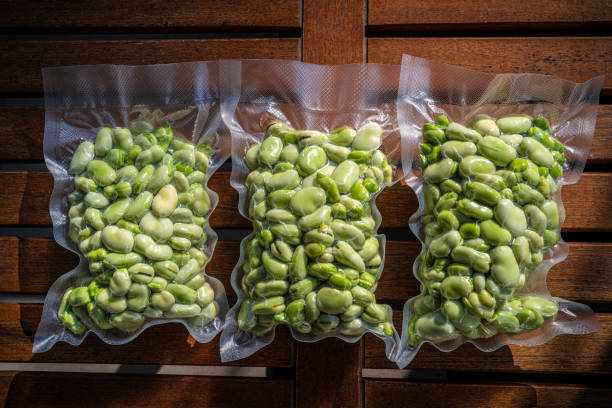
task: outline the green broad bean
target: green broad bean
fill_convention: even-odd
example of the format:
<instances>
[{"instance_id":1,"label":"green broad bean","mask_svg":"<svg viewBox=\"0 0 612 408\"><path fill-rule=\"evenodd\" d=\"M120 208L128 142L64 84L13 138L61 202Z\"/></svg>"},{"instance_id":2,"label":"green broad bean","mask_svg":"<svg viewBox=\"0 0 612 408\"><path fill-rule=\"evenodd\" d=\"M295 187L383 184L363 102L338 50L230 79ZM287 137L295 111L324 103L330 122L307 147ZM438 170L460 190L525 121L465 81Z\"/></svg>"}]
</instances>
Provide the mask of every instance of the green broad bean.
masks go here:
<instances>
[{"instance_id":1,"label":"green broad bean","mask_svg":"<svg viewBox=\"0 0 612 408\"><path fill-rule=\"evenodd\" d=\"M498 137L500 136L500 130L496 123L494 119L487 115L482 114L477 116L471 121L470 127L479 132L483 137L488 135Z\"/></svg>"},{"instance_id":2,"label":"green broad bean","mask_svg":"<svg viewBox=\"0 0 612 408\"><path fill-rule=\"evenodd\" d=\"M520 153L526 156L536 164L544 167L551 168L555 163L552 153L543 145L534 138L529 137L525 137L522 141L518 148Z\"/></svg>"},{"instance_id":3,"label":"green broad bean","mask_svg":"<svg viewBox=\"0 0 612 408\"><path fill-rule=\"evenodd\" d=\"M439 162L430 165L424 170L423 176L428 183L434 184L439 183L446 179L450 178L457 170L457 163L450 159L446 158L439 161Z\"/></svg>"},{"instance_id":4,"label":"green broad bean","mask_svg":"<svg viewBox=\"0 0 612 408\"><path fill-rule=\"evenodd\" d=\"M479 204L474 201L464 198L465 199L458 200L456 205L459 212L468 217L475 218L481 220L487 220L493 218L493 211L488 207L484 205Z\"/></svg>"},{"instance_id":5,"label":"green broad bean","mask_svg":"<svg viewBox=\"0 0 612 408\"><path fill-rule=\"evenodd\" d=\"M497 166L503 167L516 158L517 154L516 150L498 137L490 136L486 136L477 144L479 154L487 158Z\"/></svg>"},{"instance_id":6,"label":"green broad bean","mask_svg":"<svg viewBox=\"0 0 612 408\"><path fill-rule=\"evenodd\" d=\"M546 251L559 242L558 230L562 221L556 202L552 198L563 170L564 156L563 144L550 135L551 128L546 118L515 114L496 119L483 115L477 115L467 127L442 117L434 125L426 124L423 129L424 144L420 145L426 166L423 170L423 195L425 211L422 217L426 251L420 259L417 275L422 284L422 294L413 302L413 315L409 325L409 343L414 346L424 340L443 342L462 335L472 339L491 337L497 333L518 334L534 330L542 326L544 320L554 318L558 307L554 301L534 296L518 296L517 291L523 287L528 277L543 261ZM367 290L373 282L364 276L356 287Z\"/></svg>"},{"instance_id":7,"label":"green broad bean","mask_svg":"<svg viewBox=\"0 0 612 408\"><path fill-rule=\"evenodd\" d=\"M518 115L508 115L497 119L497 124L501 132L505 133L514 134L523 134L527 132L532 125L532 118L527 115Z\"/></svg>"},{"instance_id":8,"label":"green broad bean","mask_svg":"<svg viewBox=\"0 0 612 408\"><path fill-rule=\"evenodd\" d=\"M468 142L477 143L482 139L482 135L477 131L464 126L458 123L454 123L454 122L449 124L445 131L445 134L448 139Z\"/></svg>"},{"instance_id":9,"label":"green broad bean","mask_svg":"<svg viewBox=\"0 0 612 408\"><path fill-rule=\"evenodd\" d=\"M443 156L451 159L459 163L463 158L473 155L477 153L477 145L471 142L465 141L450 140L442 144L440 148L440 152Z\"/></svg>"},{"instance_id":10,"label":"green broad bean","mask_svg":"<svg viewBox=\"0 0 612 408\"><path fill-rule=\"evenodd\" d=\"M330 143L327 143L322 146L329 159L334 162L340 163L347 159L350 152L351 152L350 148L335 145Z\"/></svg>"},{"instance_id":11,"label":"green broad bean","mask_svg":"<svg viewBox=\"0 0 612 408\"><path fill-rule=\"evenodd\" d=\"M495 172L496 166L490 160L485 157L474 155L468 156L462 159L458 167L459 173L463 178L468 179L471 177L474 177L478 174L489 174Z\"/></svg>"}]
</instances>

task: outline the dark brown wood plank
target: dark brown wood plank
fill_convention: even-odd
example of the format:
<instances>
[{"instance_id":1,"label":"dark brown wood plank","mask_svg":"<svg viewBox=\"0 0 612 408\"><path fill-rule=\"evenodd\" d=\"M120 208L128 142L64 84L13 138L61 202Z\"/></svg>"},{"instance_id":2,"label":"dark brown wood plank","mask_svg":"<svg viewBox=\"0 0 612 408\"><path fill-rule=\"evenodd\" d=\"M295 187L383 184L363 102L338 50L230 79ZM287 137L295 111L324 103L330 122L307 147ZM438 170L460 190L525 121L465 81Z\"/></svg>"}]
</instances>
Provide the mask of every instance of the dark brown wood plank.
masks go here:
<instances>
[{"instance_id":1,"label":"dark brown wood plank","mask_svg":"<svg viewBox=\"0 0 612 408\"><path fill-rule=\"evenodd\" d=\"M414 25L421 26L437 26L445 24L465 24L469 25L509 23L518 28L526 26L530 27L548 23L579 23L606 22L612 19L612 8L606 0L590 0L577 2L570 0L562 0L553 2L545 0L537 0L529 2L529 7L519 7L514 3L502 0L480 0L467 2L460 0L445 0L433 2L426 0L415 0L408 2L401 0L369 0L368 5L368 24L378 26L389 25L410 26Z\"/></svg>"},{"instance_id":2,"label":"dark brown wood plank","mask_svg":"<svg viewBox=\"0 0 612 408\"><path fill-rule=\"evenodd\" d=\"M316 406L321 408L336 407L362 407L362 399L361 392L362 386L361 371L363 354L362 349L363 340L350 344L335 338L330 338L314 343L296 343L296 408L309 408Z\"/></svg>"},{"instance_id":3,"label":"dark brown wood plank","mask_svg":"<svg viewBox=\"0 0 612 408\"><path fill-rule=\"evenodd\" d=\"M23 372L14 374L8 390L5 404L7 408L37 407L69 407L142 408L157 407L161 408L214 407L286 407L291 405L292 381L283 379L186 376L103 374L64 373L35 373Z\"/></svg>"},{"instance_id":4,"label":"dark brown wood plank","mask_svg":"<svg viewBox=\"0 0 612 408\"><path fill-rule=\"evenodd\" d=\"M42 171L0 171L0 225L52 225L47 208L52 188L52 178L50 173ZM564 187L563 196L567 217L563 227L563 232L605 232L612 231L612 174L591 172L584 174L577 184ZM409 216L417 209L416 197L410 188L399 183L384 190L376 201L383 217L382 228L407 228ZM229 184L229 172L217 172L210 180L209 187L220 195L219 204L211 216L210 223L213 228L251 228L251 224L244 218L240 216L237 210L237 193ZM597 206L590 205L597 202Z\"/></svg>"},{"instance_id":5,"label":"dark brown wood plank","mask_svg":"<svg viewBox=\"0 0 612 408\"><path fill-rule=\"evenodd\" d=\"M11 145L11 149L1 149L0 154L0 160L30 160L43 161L44 107L0 107L0 145L5 146ZM599 105L597 123L594 137L588 160L588 164L601 164L612 163L612 105Z\"/></svg>"},{"instance_id":6,"label":"dark brown wood plank","mask_svg":"<svg viewBox=\"0 0 612 408\"><path fill-rule=\"evenodd\" d=\"M0 66L0 92L15 93L42 93L41 68L57 66L95 64L117 64L138 65L238 58L266 58L299 59L299 40L291 38L278 38L276 39L207 39L99 40L75 41L71 40L25 41L0 41L0 54L12 56Z\"/></svg>"},{"instance_id":7,"label":"dark brown wood plank","mask_svg":"<svg viewBox=\"0 0 612 408\"><path fill-rule=\"evenodd\" d=\"M74 268L78 263L78 256L60 247L52 238L32 238L0 237L0 292L12 292L40 294L45 293L53 282L62 274ZM583 303L612 303L612 270L608 267L612 262L612 243L569 242L570 252L566 260L552 268L547 277L548 286L552 295ZM386 256L385 269L376 292L377 298L382 301L402 301L418 294L418 283L412 274L412 265L421 248L418 242L408 242L388 241L386 247ZM229 283L232 270L239 257L239 241L219 241L210 262L207 266L207 272L222 281L229 297L237 296Z\"/></svg>"},{"instance_id":8,"label":"dark brown wood plank","mask_svg":"<svg viewBox=\"0 0 612 408\"><path fill-rule=\"evenodd\" d=\"M609 51L612 47L612 37L503 37L499 38L368 38L368 61L377 63L400 64L403 53L480 71L496 73L503 73L507 72L520 73L526 72L555 75L571 81L583 81L598 75L606 75L603 93L609 94L612 90L612 57Z\"/></svg>"},{"instance_id":9,"label":"dark brown wood plank","mask_svg":"<svg viewBox=\"0 0 612 408\"><path fill-rule=\"evenodd\" d=\"M437 350L428 343L423 346L407 369L453 370L460 371L530 372L539 373L612 374L612 314L596 314L603 329L586 335L563 335L555 337L543 345L531 347L506 346L489 353L480 352L472 344L465 344L454 351L446 353ZM365 338L365 368L396 368L398 367L387 359L384 352L384 342L369 333ZM394 322L397 327L401 327L401 310L394 310Z\"/></svg>"},{"instance_id":10,"label":"dark brown wood plank","mask_svg":"<svg viewBox=\"0 0 612 408\"><path fill-rule=\"evenodd\" d=\"M466 381L456 382L436 382L373 380L365 380L365 408L376 407L387 407L404 406L408 400L411 407L426 407L430 408L441 407L468 408L485 407L508 408L535 407L541 408L608 407L612 395L612 388L598 388L582 385L548 384L511 382L497 383L490 382L472 383Z\"/></svg>"},{"instance_id":11,"label":"dark brown wood plank","mask_svg":"<svg viewBox=\"0 0 612 408\"><path fill-rule=\"evenodd\" d=\"M19 280L19 239L15 237L0 237L0 275L2 276L0 284L0 292L17 292L21 291Z\"/></svg>"},{"instance_id":12,"label":"dark brown wood plank","mask_svg":"<svg viewBox=\"0 0 612 408\"><path fill-rule=\"evenodd\" d=\"M4 148L0 150L0 160L33 160L40 161L44 159L43 150L44 123L45 119L44 107L0 107L0 143L4 146L11 146L11 148Z\"/></svg>"},{"instance_id":13,"label":"dark brown wood plank","mask_svg":"<svg viewBox=\"0 0 612 408\"><path fill-rule=\"evenodd\" d=\"M11 385L13 379L16 373L14 372L0 372L0 403L4 406L6 402L6 398Z\"/></svg>"},{"instance_id":14,"label":"dark brown wood plank","mask_svg":"<svg viewBox=\"0 0 612 408\"><path fill-rule=\"evenodd\" d=\"M303 30L302 61L311 63L332 65L365 62L365 34L364 30L365 18L365 0L344 0L323 2L315 0L303 0Z\"/></svg>"},{"instance_id":15,"label":"dark brown wood plank","mask_svg":"<svg viewBox=\"0 0 612 408\"><path fill-rule=\"evenodd\" d=\"M588 159L588 164L597 164L612 163L612 105L599 105L595 133Z\"/></svg>"},{"instance_id":16,"label":"dark brown wood plank","mask_svg":"<svg viewBox=\"0 0 612 408\"><path fill-rule=\"evenodd\" d=\"M239 27L247 27L252 30L266 28L299 27L299 0L236 0L232 1L222 0L195 1L183 0L169 2L162 0L150 0L144 8L141 3L116 0L101 2L93 2L84 7L82 2L54 0L42 2L34 0L1 2L4 16L0 29L21 29L25 28L42 29L71 29L100 31L125 29L131 32L141 29L152 29L158 32L162 31L209 30L214 28L218 31L226 31Z\"/></svg>"},{"instance_id":17,"label":"dark brown wood plank","mask_svg":"<svg viewBox=\"0 0 612 408\"><path fill-rule=\"evenodd\" d=\"M221 365L218 337L209 343L201 344L192 340L184 326L174 323L150 327L133 341L124 345L106 345L93 334L89 335L80 346L74 347L65 343L58 343L50 351L39 354L32 354L33 339L42 311L42 304L15 304L1 303L0 308L0 361L106 363L129 364L186 364ZM276 332L276 338L274 342L246 359L224 364L243 366L293 366L291 335L285 327L280 327Z\"/></svg>"}]
</instances>

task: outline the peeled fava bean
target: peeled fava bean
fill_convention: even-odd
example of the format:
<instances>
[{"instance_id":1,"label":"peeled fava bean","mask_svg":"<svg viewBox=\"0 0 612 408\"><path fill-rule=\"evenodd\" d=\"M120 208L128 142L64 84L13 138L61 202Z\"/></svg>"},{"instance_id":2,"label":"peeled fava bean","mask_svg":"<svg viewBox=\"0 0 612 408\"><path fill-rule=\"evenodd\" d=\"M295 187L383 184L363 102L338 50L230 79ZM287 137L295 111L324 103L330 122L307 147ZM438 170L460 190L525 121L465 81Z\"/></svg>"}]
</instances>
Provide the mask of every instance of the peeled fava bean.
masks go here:
<instances>
[{"instance_id":1,"label":"peeled fava bean","mask_svg":"<svg viewBox=\"0 0 612 408\"><path fill-rule=\"evenodd\" d=\"M357 129L346 126L333 130L328 134L312 130L296 130L275 120L268 126L264 140L246 148L244 159L249 170L245 183L248 189L249 215L254 221L255 234L245 245L246 252L240 282L244 295L237 318L239 328L257 335L270 331L278 324L286 324L299 333L320 336L329 334L358 336L369 330L381 336L393 336L389 307L376 304L374 293L384 250L377 237L370 200L392 181L393 170L382 150L383 129L378 123L369 122Z\"/></svg>"},{"instance_id":2,"label":"peeled fava bean","mask_svg":"<svg viewBox=\"0 0 612 408\"><path fill-rule=\"evenodd\" d=\"M91 276L80 280L66 291L58 311L58 319L76 336L82 335L87 328L96 327L105 330L136 331L149 321L160 319L185 319L188 324L200 327L208 324L216 317L218 310L213 287L207 282L203 271L207 258L202 250L207 240L205 229L211 204L206 185L211 148L205 144L195 145L175 137L169 124L164 124L156 128L148 122L136 121L128 128L104 127L99 130L94 142L84 141L76 149L69 167L75 176L75 191L71 196L69 235L88 260ZM272 140L265 147L249 154L250 160L277 161L284 143ZM289 245L280 244L273 247L279 256L291 257ZM317 204L315 198L308 202L300 205L306 210Z\"/></svg>"},{"instance_id":3,"label":"peeled fava bean","mask_svg":"<svg viewBox=\"0 0 612 408\"><path fill-rule=\"evenodd\" d=\"M471 339L491 337L497 333L515 335L538 329L545 320L553 319L558 311L556 301L536 296L525 296L519 291L541 263L549 249L558 243L562 217L552 196L558 188L556 184L562 176L563 144L554 138L547 120L540 116L535 119L523 114L510 114L496 119L485 115L477 115L468 126L452 122L441 115L434 124L424 124L422 150L424 215L423 226L425 250L418 260L417 275L422 284L422 294L414 300L412 314L408 327L409 343L413 346L424 340L438 343L464 336Z\"/></svg>"}]
</instances>

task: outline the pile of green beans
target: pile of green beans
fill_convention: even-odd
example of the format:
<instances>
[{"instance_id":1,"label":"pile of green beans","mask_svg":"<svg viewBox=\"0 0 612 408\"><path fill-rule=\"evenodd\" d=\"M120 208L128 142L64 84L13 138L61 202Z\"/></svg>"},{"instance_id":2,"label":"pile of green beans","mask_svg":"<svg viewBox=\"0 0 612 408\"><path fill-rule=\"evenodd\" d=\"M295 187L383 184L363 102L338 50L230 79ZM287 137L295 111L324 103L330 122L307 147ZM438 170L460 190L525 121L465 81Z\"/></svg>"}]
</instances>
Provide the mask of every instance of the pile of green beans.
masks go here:
<instances>
[{"instance_id":1,"label":"pile of green beans","mask_svg":"<svg viewBox=\"0 0 612 408\"><path fill-rule=\"evenodd\" d=\"M69 235L88 260L90 276L79 279L76 284L65 292L58 311L58 317L75 336L95 326L105 330L116 328L126 332L136 331L149 319L185 319L189 324L200 327L212 321L218 313L218 306L214 299L214 290L206 280L202 270L208 259L201 249L208 238L204 230L211 205L206 186L211 148L205 144L196 145L174 136L169 124L154 128L148 122L136 121L129 128L107 127L100 129L94 142L83 141L73 155L70 168L75 175L75 191L70 194Z\"/></svg>"},{"instance_id":2,"label":"pile of green beans","mask_svg":"<svg viewBox=\"0 0 612 408\"><path fill-rule=\"evenodd\" d=\"M384 250L376 236L376 224L371 215L370 199L392 181L392 169L380 147L382 140L382 129L378 123L368 122L357 131L349 127L343 127L327 134L312 130L296 130L278 121L273 121L267 127L265 140L245 151L246 166L251 170L246 179L249 199L249 215L253 221L255 231L253 239L246 244L247 257L242 269L241 287L246 297L240 307L238 322L240 329L258 334L265 333L278 324L288 324L299 332L316 335L339 334L356 337L369 329L386 337L393 334L388 307L376 303L374 292L381 273Z\"/></svg>"},{"instance_id":3,"label":"pile of green beans","mask_svg":"<svg viewBox=\"0 0 612 408\"><path fill-rule=\"evenodd\" d=\"M561 223L556 202L552 198L563 172L562 166L565 161L564 145L551 135L551 128L546 117L515 114L495 119L485 115L478 115L467 127L450 121L445 115L437 117L435 124L424 124L421 161L423 166L425 214L423 218L426 248L421 257L417 273L422 285L422 294L415 299L408 329L411 346L427 340L437 343L453 339L461 335L471 339L491 337L498 333L514 335L538 329L546 320L555 318L558 308L554 301L520 293L528 276L542 263L544 254L558 242Z\"/></svg>"}]
</instances>

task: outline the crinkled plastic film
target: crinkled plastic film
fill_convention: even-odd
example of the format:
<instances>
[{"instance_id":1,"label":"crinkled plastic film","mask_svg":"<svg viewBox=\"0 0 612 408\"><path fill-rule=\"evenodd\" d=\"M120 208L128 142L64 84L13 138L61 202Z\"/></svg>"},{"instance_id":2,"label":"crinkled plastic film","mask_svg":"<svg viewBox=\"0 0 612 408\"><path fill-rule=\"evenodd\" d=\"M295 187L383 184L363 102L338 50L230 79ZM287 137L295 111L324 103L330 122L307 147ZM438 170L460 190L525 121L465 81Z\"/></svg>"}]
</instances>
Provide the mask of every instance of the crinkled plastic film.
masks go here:
<instances>
[{"instance_id":1,"label":"crinkled plastic film","mask_svg":"<svg viewBox=\"0 0 612 408\"><path fill-rule=\"evenodd\" d=\"M228 105L227 111L236 113L224 115L224 119L232 134L232 186L239 191L239 208L242 215L250 220L248 209L249 199L245 179L249 172L245 162L245 153L249 147L264 140L267 125L273 120L278 120L296 129L306 129L327 133L342 126L350 126L357 129L366 122L377 122L383 129L381 150L385 153L393 170L393 183L398 180L400 160L400 140L395 112L395 99L400 67L369 64L359 64L339 66L326 66L287 61L265 60L246 61L224 61L229 66L223 71L232 74L226 75L223 90L228 93L223 98ZM238 329L237 314L245 295L241 289L242 267L246 259L246 244L254 237L255 231L242 241L240 258L232 274L231 284L238 295L238 302L229 312L221 339L221 352L222 362L245 358L274 340L274 329L258 335ZM321 336L301 333L289 326L294 338L300 341L313 342L326 337L337 337L349 342L356 342L361 336L346 336L338 333ZM394 360L400 338L394 328L393 335L384 337L387 356ZM370 201L373 217L376 223L374 234L381 222L381 217L374 203L375 195ZM384 235L374 235L380 241L379 253L383 259L380 268L384 267ZM392 324L390 307L385 305L388 312L388 321Z\"/></svg>"},{"instance_id":2,"label":"crinkled plastic film","mask_svg":"<svg viewBox=\"0 0 612 408\"><path fill-rule=\"evenodd\" d=\"M65 248L79 255L80 261L77 267L58 278L49 290L45 300L41 321L35 336L33 352L48 351L57 342L62 341L79 346L91 331L108 344L121 344L129 342L152 325L174 322L183 324L198 342L207 342L213 339L223 327L225 315L229 308L224 288L220 281L204 272L206 264L212 255L218 237L207 221L218 202L217 194L206 187L206 182L229 156L229 137L222 137L219 82L219 64L215 62L199 62L161 65L137 66L100 65L50 68L43 69L46 109L44 147L45 161L54 178L54 187L49 206L55 240ZM70 163L76 148L84 141L94 141L99 130L105 126L127 127L134 121L146 121L156 126L168 123L176 136L196 144L206 142L212 149L210 161L203 184L210 199L210 210L205 216L204 228L207 238L201 250L209 258L199 270L215 291L214 298L219 307L216 317L204 327L191 326L183 318L148 320L135 332L127 332L116 329L104 330L97 327L87 330L77 337L58 319L57 312L64 293L77 279L89 276L88 261L68 235L68 195L75 190L74 177L70 170Z\"/></svg>"},{"instance_id":3,"label":"crinkled plastic film","mask_svg":"<svg viewBox=\"0 0 612 408\"><path fill-rule=\"evenodd\" d=\"M536 74L491 74L472 71L407 55L403 55L397 103L398 119L402 140L402 162L406 182L415 192L419 201L419 210L410 217L410 228L423 244L422 255L425 251L425 233L422 218L425 212L422 169L419 157L419 145L423 140L423 124L434 122L438 115L447 115L450 121L467 125L476 115L485 114L495 118L510 114L543 115L549 120L552 130L551 134L565 145L566 162L563 166L563 176L553 197L558 206L560 221L557 231L560 231L565 215L561 197L561 185L577 183L584 168L593 138L599 94L604 76L593 78L583 83L575 83L552 76ZM516 295L527 294L557 300L559 309L556 318L545 321L541 328L517 335L498 334L489 338L469 339L461 335L453 339L436 344L430 341L422 341L416 345L410 345L409 329L415 297L405 303L403 312L402 351L396 363L402 368L409 364L425 342L432 343L438 350L449 352L466 342L472 343L481 351L493 351L507 344L530 346L541 345L559 334L586 334L601 328L589 306L552 296L546 285L546 276L551 267L565 259L568 253L568 245L561 239L544 256L544 260L528 278L525 285ZM413 266L413 273L417 280L421 259L419 255Z\"/></svg>"}]
</instances>

